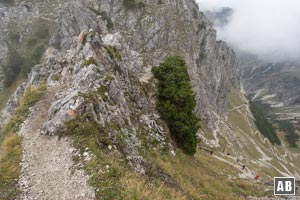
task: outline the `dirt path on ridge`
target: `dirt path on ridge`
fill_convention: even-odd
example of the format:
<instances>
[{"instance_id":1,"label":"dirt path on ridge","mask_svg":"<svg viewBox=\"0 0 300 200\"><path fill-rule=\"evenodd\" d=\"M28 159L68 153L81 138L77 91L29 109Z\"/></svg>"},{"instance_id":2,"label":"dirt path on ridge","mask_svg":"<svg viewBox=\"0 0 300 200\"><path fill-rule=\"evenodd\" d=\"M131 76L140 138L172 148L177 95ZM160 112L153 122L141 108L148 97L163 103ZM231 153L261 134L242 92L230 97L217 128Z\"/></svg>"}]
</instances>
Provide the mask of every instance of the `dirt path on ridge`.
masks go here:
<instances>
[{"instance_id":1,"label":"dirt path on ridge","mask_svg":"<svg viewBox=\"0 0 300 200\"><path fill-rule=\"evenodd\" d=\"M40 135L40 130L47 117L48 110L54 99L55 90L47 91L44 97L32 107L31 112L21 129L19 133L23 138L23 156L21 164L22 169L19 185L21 191L20 200L91 200L96 198L92 187L87 184L88 178L83 171L76 170L73 174L71 170L73 165L72 156L76 150L71 146L71 141L67 138L60 139L59 141L57 136L48 136Z\"/></svg>"}]
</instances>

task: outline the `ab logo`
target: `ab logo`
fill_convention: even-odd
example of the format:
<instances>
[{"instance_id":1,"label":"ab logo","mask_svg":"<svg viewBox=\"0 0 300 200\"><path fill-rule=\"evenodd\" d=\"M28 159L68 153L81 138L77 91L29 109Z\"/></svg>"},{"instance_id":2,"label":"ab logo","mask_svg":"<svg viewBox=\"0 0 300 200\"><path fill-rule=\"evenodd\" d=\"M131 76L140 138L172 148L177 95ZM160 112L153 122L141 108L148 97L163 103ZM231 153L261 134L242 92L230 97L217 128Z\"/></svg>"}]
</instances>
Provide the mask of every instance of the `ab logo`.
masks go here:
<instances>
[{"instance_id":1,"label":"ab logo","mask_svg":"<svg viewBox=\"0 0 300 200\"><path fill-rule=\"evenodd\" d=\"M293 177L275 177L274 180L274 195L295 195L295 178Z\"/></svg>"}]
</instances>

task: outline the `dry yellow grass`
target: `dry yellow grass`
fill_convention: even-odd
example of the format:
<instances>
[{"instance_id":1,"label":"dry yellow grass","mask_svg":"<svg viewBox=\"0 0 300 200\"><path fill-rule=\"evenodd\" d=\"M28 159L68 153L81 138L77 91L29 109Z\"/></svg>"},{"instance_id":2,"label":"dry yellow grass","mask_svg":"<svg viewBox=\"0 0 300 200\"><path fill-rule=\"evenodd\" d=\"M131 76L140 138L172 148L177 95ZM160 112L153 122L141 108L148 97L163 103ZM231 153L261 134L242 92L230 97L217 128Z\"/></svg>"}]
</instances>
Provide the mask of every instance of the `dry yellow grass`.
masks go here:
<instances>
[{"instance_id":1,"label":"dry yellow grass","mask_svg":"<svg viewBox=\"0 0 300 200\"><path fill-rule=\"evenodd\" d=\"M3 142L1 146L0 153L0 199L4 200L13 199L15 198L18 193L18 190L16 186L20 172L21 167L20 166L22 151L22 139L21 137L16 135L12 135L12 136L7 137Z\"/></svg>"},{"instance_id":2,"label":"dry yellow grass","mask_svg":"<svg viewBox=\"0 0 300 200\"><path fill-rule=\"evenodd\" d=\"M90 161L84 161L82 155L74 158L76 162L83 163L83 167L87 173L91 176L90 183L96 190L96 199L139 199L143 200L184 199L216 199L225 200L244 199L249 196L253 196L260 197L268 195L261 186L247 180L237 178L240 171L229 164L221 161L212 156L207 152L199 149L194 156L189 156L178 150L176 156L169 155L168 150L161 152L158 144L150 143L145 137L142 142L143 155L146 160L152 163L154 169L160 169L178 184L174 187L170 187L167 185L156 176L141 176L135 173L127 164L124 157L117 151L109 151L105 148L99 146L96 141L99 136L99 131L92 123L88 124L85 120L83 125L80 120L68 123L67 127L72 131L67 135L72 137L75 145L80 150L81 154L88 149L94 155ZM241 99L235 98L237 105L240 105ZM203 132L209 132L209 130L203 126ZM72 129L76 124L77 130Z\"/></svg>"},{"instance_id":3,"label":"dry yellow grass","mask_svg":"<svg viewBox=\"0 0 300 200\"><path fill-rule=\"evenodd\" d=\"M189 199L226 199L230 200L239 199L243 199L248 196L262 196L267 195L259 189L259 186L256 186L251 183L241 179L228 179L228 176L237 174L237 171L229 165L214 158L206 152L198 151L194 157L191 157L179 152L176 157L169 155L161 155L157 152L153 152L147 156L147 158L170 174L179 184L185 192L185 196Z\"/></svg>"},{"instance_id":4,"label":"dry yellow grass","mask_svg":"<svg viewBox=\"0 0 300 200\"><path fill-rule=\"evenodd\" d=\"M146 179L145 178L131 172L127 172L120 180L120 182L122 186L125 190L124 189L123 195L124 199L129 200L135 199L152 200L157 200L174 199L183 200L187 199L184 195L177 191L172 188L170 188L165 185L161 182L157 180L155 180L151 182Z\"/></svg>"}]
</instances>

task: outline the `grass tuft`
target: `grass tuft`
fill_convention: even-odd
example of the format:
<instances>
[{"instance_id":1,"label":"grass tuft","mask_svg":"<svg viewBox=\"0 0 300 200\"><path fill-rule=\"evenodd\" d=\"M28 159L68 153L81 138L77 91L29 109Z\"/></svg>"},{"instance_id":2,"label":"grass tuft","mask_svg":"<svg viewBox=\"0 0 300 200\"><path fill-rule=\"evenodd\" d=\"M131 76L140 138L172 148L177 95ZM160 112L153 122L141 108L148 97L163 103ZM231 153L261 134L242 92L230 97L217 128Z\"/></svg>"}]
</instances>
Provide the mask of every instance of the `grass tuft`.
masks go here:
<instances>
[{"instance_id":1,"label":"grass tuft","mask_svg":"<svg viewBox=\"0 0 300 200\"><path fill-rule=\"evenodd\" d=\"M20 164L22 157L22 137L19 136L15 134L6 138L3 142L0 148L0 199L5 200L11 200L16 198L16 197L19 193L18 188L16 187L20 173L21 167L20 168Z\"/></svg>"},{"instance_id":2,"label":"grass tuft","mask_svg":"<svg viewBox=\"0 0 300 200\"><path fill-rule=\"evenodd\" d=\"M12 134L17 133L21 125L26 118L29 113L29 108L35 104L43 96L46 89L46 85L45 84L41 84L35 88L31 88L27 89L27 90L23 96L20 101L20 103L16 110L15 114L8 123L4 126L0 132L0 143L5 137L6 136Z\"/></svg>"}]
</instances>

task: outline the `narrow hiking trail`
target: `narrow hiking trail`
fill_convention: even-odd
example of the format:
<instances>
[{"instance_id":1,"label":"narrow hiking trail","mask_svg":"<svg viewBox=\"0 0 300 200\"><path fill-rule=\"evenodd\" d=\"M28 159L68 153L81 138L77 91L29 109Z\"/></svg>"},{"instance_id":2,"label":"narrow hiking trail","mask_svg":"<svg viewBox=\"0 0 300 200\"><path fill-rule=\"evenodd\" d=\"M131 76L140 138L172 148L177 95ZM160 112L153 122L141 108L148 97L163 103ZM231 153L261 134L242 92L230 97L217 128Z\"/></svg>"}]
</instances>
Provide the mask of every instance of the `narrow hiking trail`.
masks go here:
<instances>
[{"instance_id":1,"label":"narrow hiking trail","mask_svg":"<svg viewBox=\"0 0 300 200\"><path fill-rule=\"evenodd\" d=\"M66 138L59 140L57 136L50 136L40 135L40 130L47 117L49 107L54 100L55 90L47 91L44 97L31 108L31 112L27 119L24 123L19 133L23 138L23 156L21 164L21 174L19 182L19 186L21 191L20 200L91 200L95 198L94 191L87 183L88 177L81 171L72 169L73 165L72 156L77 150L72 147L70 139Z\"/></svg>"}]
</instances>

